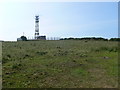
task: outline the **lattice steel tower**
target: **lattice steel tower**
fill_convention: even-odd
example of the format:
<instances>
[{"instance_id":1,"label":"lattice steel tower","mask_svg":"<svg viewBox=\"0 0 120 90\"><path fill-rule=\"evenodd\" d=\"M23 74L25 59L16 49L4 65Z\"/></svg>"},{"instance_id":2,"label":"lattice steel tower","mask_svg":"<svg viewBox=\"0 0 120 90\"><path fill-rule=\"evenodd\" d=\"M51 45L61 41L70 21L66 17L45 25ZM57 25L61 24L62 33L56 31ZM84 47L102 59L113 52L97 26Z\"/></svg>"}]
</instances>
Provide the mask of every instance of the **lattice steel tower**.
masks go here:
<instances>
[{"instance_id":1,"label":"lattice steel tower","mask_svg":"<svg viewBox=\"0 0 120 90\"><path fill-rule=\"evenodd\" d=\"M36 40L39 36L39 15L36 15L35 18L35 38Z\"/></svg>"}]
</instances>

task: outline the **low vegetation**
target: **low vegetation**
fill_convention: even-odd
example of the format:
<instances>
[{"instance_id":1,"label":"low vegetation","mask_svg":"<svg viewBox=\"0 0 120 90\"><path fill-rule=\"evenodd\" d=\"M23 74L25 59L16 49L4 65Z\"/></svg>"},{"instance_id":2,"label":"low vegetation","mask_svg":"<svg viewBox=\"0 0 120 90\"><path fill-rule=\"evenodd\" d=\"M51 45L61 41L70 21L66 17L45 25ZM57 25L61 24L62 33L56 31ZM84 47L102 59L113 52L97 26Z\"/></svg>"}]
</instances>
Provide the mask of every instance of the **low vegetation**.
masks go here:
<instances>
[{"instance_id":1,"label":"low vegetation","mask_svg":"<svg viewBox=\"0 0 120 90\"><path fill-rule=\"evenodd\" d=\"M3 42L3 57L2 62L3 68L2 66L3 74L2 78L3 84L3 88L114 88L118 87L118 42L114 41L106 41L76 40L61 40L57 41L30 41L10 42Z\"/></svg>"}]
</instances>

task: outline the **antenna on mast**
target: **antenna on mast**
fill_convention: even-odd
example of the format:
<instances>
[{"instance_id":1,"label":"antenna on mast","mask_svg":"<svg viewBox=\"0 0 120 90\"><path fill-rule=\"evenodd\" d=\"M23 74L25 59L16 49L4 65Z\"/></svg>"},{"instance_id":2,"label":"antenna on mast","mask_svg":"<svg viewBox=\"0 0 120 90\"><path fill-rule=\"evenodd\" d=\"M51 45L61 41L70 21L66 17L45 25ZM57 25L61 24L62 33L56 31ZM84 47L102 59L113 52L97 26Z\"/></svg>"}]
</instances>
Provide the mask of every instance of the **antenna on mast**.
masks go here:
<instances>
[{"instance_id":1,"label":"antenna on mast","mask_svg":"<svg viewBox=\"0 0 120 90\"><path fill-rule=\"evenodd\" d=\"M24 37L24 33L23 31L23 35Z\"/></svg>"}]
</instances>

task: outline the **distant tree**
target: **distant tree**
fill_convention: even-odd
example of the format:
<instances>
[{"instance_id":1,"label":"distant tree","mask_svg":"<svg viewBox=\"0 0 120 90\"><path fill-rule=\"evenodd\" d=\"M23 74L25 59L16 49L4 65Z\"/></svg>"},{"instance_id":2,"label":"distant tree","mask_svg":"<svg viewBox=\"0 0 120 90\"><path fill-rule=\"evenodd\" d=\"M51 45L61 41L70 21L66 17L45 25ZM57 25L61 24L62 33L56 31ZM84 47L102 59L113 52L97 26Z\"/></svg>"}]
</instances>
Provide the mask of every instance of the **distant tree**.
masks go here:
<instances>
[{"instance_id":1,"label":"distant tree","mask_svg":"<svg viewBox=\"0 0 120 90\"><path fill-rule=\"evenodd\" d=\"M69 38L67 39L69 40L73 40L75 39L71 37Z\"/></svg>"},{"instance_id":2,"label":"distant tree","mask_svg":"<svg viewBox=\"0 0 120 90\"><path fill-rule=\"evenodd\" d=\"M27 38L25 36L21 36L22 41L27 41Z\"/></svg>"},{"instance_id":3,"label":"distant tree","mask_svg":"<svg viewBox=\"0 0 120 90\"><path fill-rule=\"evenodd\" d=\"M120 38L112 38L108 41L120 41Z\"/></svg>"}]
</instances>

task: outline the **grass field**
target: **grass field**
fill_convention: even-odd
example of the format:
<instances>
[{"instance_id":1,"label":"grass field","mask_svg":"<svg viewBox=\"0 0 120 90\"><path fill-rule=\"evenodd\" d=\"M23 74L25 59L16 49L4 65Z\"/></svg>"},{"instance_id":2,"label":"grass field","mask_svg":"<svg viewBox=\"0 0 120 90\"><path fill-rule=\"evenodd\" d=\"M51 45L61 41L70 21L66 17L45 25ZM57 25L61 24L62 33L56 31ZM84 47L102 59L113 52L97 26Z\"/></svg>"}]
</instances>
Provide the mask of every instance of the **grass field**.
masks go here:
<instances>
[{"instance_id":1,"label":"grass field","mask_svg":"<svg viewBox=\"0 0 120 90\"><path fill-rule=\"evenodd\" d=\"M3 42L3 50L2 69L3 74L2 78L3 82L3 88L116 88L118 85L118 42L106 41L90 41L70 40L62 40L58 41L41 41L11 42Z\"/></svg>"}]
</instances>

